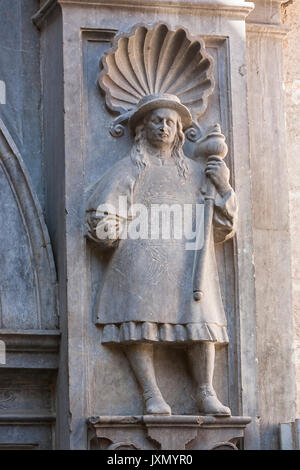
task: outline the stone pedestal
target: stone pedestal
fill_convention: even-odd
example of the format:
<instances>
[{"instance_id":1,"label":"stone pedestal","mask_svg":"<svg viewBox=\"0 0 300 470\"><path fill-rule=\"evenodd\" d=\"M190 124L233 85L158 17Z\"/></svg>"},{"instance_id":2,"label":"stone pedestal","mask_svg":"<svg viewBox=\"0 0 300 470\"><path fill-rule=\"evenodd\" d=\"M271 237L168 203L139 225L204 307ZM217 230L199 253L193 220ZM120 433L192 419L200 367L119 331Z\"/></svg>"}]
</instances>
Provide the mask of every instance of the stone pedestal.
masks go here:
<instances>
[{"instance_id":1,"label":"stone pedestal","mask_svg":"<svg viewBox=\"0 0 300 470\"><path fill-rule=\"evenodd\" d=\"M89 433L89 449L124 450L218 450L238 450L236 445L238 440L244 436L244 431L251 418L245 417L225 417L176 415L166 416L146 415L142 416L110 416L92 417L88 419Z\"/></svg>"}]
</instances>

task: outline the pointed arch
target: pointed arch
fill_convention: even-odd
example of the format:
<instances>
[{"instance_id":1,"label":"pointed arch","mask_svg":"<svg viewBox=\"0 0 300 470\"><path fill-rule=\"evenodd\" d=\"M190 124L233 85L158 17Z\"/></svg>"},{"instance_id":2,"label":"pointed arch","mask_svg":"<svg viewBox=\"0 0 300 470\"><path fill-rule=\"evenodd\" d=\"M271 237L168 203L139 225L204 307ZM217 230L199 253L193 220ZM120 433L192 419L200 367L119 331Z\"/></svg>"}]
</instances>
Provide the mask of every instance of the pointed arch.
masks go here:
<instances>
[{"instance_id":1,"label":"pointed arch","mask_svg":"<svg viewBox=\"0 0 300 470\"><path fill-rule=\"evenodd\" d=\"M26 168L19 152L13 140L4 124L0 118L0 267L0 329L26 330L31 329L43 330L48 329L54 329L58 327L58 316L56 286L56 275L49 235L44 220L43 214Z\"/></svg>"}]
</instances>

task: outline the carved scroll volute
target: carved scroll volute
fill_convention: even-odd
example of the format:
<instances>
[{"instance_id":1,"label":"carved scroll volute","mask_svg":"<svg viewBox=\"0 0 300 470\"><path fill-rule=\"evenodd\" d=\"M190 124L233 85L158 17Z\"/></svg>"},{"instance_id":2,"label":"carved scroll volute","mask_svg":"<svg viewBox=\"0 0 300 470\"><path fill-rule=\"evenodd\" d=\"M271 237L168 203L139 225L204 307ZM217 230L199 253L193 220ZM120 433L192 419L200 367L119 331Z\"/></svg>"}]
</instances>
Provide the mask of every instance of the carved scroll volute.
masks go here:
<instances>
[{"instance_id":1,"label":"carved scroll volute","mask_svg":"<svg viewBox=\"0 0 300 470\"><path fill-rule=\"evenodd\" d=\"M154 26L136 25L130 32L119 34L115 39L112 46L102 58L102 69L99 79L99 86L104 91L106 105L112 111L121 114L112 123L110 131L113 136L118 137L125 131L121 123L130 118L137 108L140 100L149 95L175 95L191 112L194 122L206 111L208 98L214 89L213 67L214 65L212 57L207 53L203 40L190 38L187 32L182 28L173 31L165 24L158 24ZM199 137L196 124L194 129L188 131L186 135L191 141Z\"/></svg>"}]
</instances>

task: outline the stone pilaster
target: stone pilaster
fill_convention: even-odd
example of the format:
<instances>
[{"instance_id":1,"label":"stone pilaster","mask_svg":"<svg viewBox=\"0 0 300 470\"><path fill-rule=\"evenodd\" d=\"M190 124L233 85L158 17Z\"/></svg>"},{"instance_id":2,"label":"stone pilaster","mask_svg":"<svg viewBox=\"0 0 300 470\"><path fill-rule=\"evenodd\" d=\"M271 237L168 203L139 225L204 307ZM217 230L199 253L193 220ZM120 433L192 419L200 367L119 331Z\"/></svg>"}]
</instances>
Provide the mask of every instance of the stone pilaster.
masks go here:
<instances>
[{"instance_id":1,"label":"stone pilaster","mask_svg":"<svg viewBox=\"0 0 300 470\"><path fill-rule=\"evenodd\" d=\"M254 252L256 299L256 324L259 397L257 414L260 427L261 449L275 449L279 447L279 423L292 420L295 416L295 373L293 351L293 324L291 294L291 255L290 246L288 176L286 153L284 96L283 78L282 42L289 28L281 25L280 10L280 1L257 0L253 11L247 19L248 107L250 130L251 177L253 200L253 218Z\"/></svg>"},{"instance_id":2,"label":"stone pilaster","mask_svg":"<svg viewBox=\"0 0 300 470\"><path fill-rule=\"evenodd\" d=\"M87 448L86 417L94 415L139 415L144 411L137 384L122 354L101 346L101 331L95 324L94 304L105 267L105 260L96 255L85 239L85 204L92 186L106 170L125 154L129 144L128 134L121 142L109 135L110 118L98 88L99 61L117 31L128 31L135 24L164 22L174 29L182 25L192 35L203 39L216 60L216 91L201 125L205 127L220 121L229 145L229 164L240 207L240 217L236 240L219 250L223 292L229 324L230 343L228 355L225 348L217 350L216 387L223 400L229 402L234 415L250 416L252 420L246 439L246 446L255 447L258 437L256 418L257 408L257 392L255 318L255 300L252 234L252 208L248 133L247 98L245 19L253 7L253 3L240 1L162 0L110 0L60 0L61 16L53 23L59 9L41 11L35 18L45 39L45 52L49 44L61 45L57 54L59 60L46 63L45 71L48 93L45 115L50 119L53 103L56 118L53 126L47 121L45 141L48 162L49 200L59 191L59 200L49 203L48 220L59 268L62 339L61 374L62 394L58 412L58 446L79 449ZM162 349L156 354L157 374L163 391L172 401L173 413L193 416L197 413L195 401L183 399L186 395L192 396L192 386L187 377L185 364L178 352L166 354ZM56 181L52 164L53 158L60 173ZM172 379L166 379L168 374L173 374ZM53 100L57 90L58 100Z\"/></svg>"},{"instance_id":3,"label":"stone pilaster","mask_svg":"<svg viewBox=\"0 0 300 470\"><path fill-rule=\"evenodd\" d=\"M292 248L292 273L293 295L293 310L295 326L295 334L294 338L295 344L296 372L297 388L297 417L300 417L300 246L299 242L300 234L300 170L298 162L300 150L300 131L297 117L300 112L300 64L298 58L298 49L300 38L300 32L299 28L300 20L299 0L292 2L284 2L282 5L282 13L284 25L292 29L283 42L284 75L286 108L287 146L287 154L289 177L290 211L290 225Z\"/></svg>"}]
</instances>

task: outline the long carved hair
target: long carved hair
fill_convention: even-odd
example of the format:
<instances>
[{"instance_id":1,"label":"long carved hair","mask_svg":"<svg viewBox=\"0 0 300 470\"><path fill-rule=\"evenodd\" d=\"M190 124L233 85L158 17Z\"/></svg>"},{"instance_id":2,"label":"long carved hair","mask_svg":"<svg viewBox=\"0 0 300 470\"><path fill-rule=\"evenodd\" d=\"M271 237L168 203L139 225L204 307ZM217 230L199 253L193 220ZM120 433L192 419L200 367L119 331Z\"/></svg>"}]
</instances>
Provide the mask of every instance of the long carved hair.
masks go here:
<instances>
[{"instance_id":1,"label":"long carved hair","mask_svg":"<svg viewBox=\"0 0 300 470\"><path fill-rule=\"evenodd\" d=\"M137 166L141 172L149 165L149 162L147 148L147 143L145 135L145 122L149 115L148 113L144 119L144 121L136 127L134 142L130 154L133 163L137 165ZM177 128L177 132L174 141L171 156L174 160L177 167L178 172L179 176L186 178L188 171L188 167L187 160L184 154L182 149L184 142L185 138L182 125L181 119L178 115Z\"/></svg>"}]
</instances>

